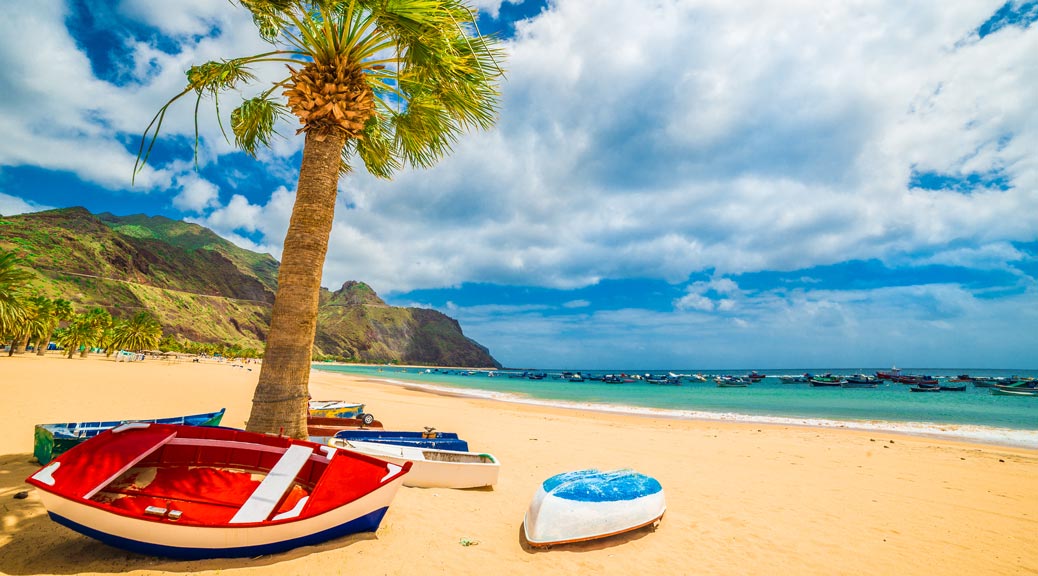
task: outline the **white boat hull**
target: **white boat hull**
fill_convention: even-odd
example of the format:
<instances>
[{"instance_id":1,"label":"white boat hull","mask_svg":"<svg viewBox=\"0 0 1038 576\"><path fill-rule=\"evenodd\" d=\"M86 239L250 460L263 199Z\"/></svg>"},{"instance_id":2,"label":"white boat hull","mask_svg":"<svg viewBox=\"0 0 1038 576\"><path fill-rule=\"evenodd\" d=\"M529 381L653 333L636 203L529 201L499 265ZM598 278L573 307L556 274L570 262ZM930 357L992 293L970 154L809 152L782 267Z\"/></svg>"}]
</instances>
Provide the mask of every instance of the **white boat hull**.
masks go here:
<instances>
[{"instance_id":1,"label":"white boat hull","mask_svg":"<svg viewBox=\"0 0 1038 576\"><path fill-rule=\"evenodd\" d=\"M183 525L165 522L158 522L122 515L39 490L40 498L53 520L83 534L111 545L143 554L179 558L244 557L274 553L305 545L319 543L338 536L372 530L378 527L403 479L399 477L377 490L344 506L321 515L296 521L290 520L261 526L254 524L218 527Z\"/></svg>"},{"instance_id":2,"label":"white boat hull","mask_svg":"<svg viewBox=\"0 0 1038 576\"><path fill-rule=\"evenodd\" d=\"M359 441L334 439L329 443L334 447L372 456L401 466L406 462L412 462L411 470L404 478L404 486L432 488L436 487L462 489L492 486L496 484L499 476L500 464L495 457L489 454L441 450Z\"/></svg>"},{"instance_id":3,"label":"white boat hull","mask_svg":"<svg viewBox=\"0 0 1038 576\"><path fill-rule=\"evenodd\" d=\"M654 492L635 497L628 495L610 499L608 494L601 499L577 500L557 495L554 490L545 490L546 481L538 490L524 518L523 529L527 542L532 546L547 546L579 542L616 535L653 524L661 519L666 509L665 497L662 488Z\"/></svg>"}]
</instances>

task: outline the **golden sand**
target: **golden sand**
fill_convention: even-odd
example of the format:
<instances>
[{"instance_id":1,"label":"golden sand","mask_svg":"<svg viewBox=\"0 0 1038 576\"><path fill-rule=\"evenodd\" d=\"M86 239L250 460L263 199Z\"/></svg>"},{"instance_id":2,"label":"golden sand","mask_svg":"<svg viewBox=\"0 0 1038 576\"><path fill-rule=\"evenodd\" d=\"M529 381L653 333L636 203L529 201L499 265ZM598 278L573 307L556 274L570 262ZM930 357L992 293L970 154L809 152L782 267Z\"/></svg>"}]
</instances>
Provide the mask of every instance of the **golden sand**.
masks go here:
<instances>
[{"instance_id":1,"label":"golden sand","mask_svg":"<svg viewBox=\"0 0 1038 576\"><path fill-rule=\"evenodd\" d=\"M0 357L3 417L0 421L0 574L218 573L251 574L451 575L562 574L842 574L951 575L1038 574L1038 451L850 430L665 419L583 412L439 395L344 375L315 372L310 380L313 398L359 401L389 428L417 430L424 426L460 433L474 451L493 453L503 463L499 483L491 490L401 489L378 531L254 559L179 561L141 556L112 548L53 523L24 479L38 468L31 455L34 423L175 416L227 407L224 425L241 427L248 414L259 367L157 360L121 364L105 358ZM644 530L608 539L539 551L523 547L520 538L523 515L540 482L555 473L593 467L605 469L629 467L657 478L664 487L669 508L657 531ZM28 499L13 498L28 489Z\"/></svg>"}]
</instances>

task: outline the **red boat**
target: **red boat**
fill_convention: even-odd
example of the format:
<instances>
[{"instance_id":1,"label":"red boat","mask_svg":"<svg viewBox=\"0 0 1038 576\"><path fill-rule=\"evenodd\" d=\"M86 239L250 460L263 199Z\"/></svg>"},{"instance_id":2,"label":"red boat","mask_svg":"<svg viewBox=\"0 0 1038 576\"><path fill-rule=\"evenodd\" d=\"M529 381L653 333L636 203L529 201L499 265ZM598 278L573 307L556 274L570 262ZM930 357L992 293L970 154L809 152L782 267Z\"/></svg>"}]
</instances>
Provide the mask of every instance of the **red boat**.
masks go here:
<instances>
[{"instance_id":1,"label":"red boat","mask_svg":"<svg viewBox=\"0 0 1038 576\"><path fill-rule=\"evenodd\" d=\"M224 428L138 423L128 423L107 431L62 454L25 481L35 487L52 520L107 544L144 554L182 558L252 557L315 544L347 534L376 530L412 463L401 465L311 442Z\"/></svg>"}]
</instances>

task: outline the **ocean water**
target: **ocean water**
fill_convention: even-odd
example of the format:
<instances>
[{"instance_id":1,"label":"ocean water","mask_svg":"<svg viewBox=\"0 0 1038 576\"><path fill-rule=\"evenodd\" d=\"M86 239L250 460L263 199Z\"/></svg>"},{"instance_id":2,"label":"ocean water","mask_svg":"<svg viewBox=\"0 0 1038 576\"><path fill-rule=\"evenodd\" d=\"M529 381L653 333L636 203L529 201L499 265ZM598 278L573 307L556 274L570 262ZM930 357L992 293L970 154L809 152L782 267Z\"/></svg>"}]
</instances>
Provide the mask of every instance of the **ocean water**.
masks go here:
<instances>
[{"instance_id":1,"label":"ocean water","mask_svg":"<svg viewBox=\"0 0 1038 576\"><path fill-rule=\"evenodd\" d=\"M370 377L398 384L418 385L434 391L444 391L513 402L560 406L590 410L697 419L734 420L769 423L871 429L960 438L989 443L1038 448L1038 398L991 395L990 389L970 386L963 392L913 393L908 385L884 382L876 388L848 389L837 387L813 387L808 383L786 384L778 380L778 375L875 373L877 369L786 369L768 373L766 378L745 388L720 388L712 380L697 382L684 378L680 386L660 385L639 381L612 385L597 381L570 382L557 371L530 371L547 374L543 381L517 377L518 371L465 371L416 368L314 364L315 369ZM918 369L902 369L903 374L925 374L939 378L960 375L1003 377L1037 377L1038 370ZM701 374L708 377L722 374L743 375L750 371L693 371L687 370L650 371L654 374ZM613 371L580 371L585 374L647 374L645 370ZM367 407L377 415L377 407Z\"/></svg>"}]
</instances>

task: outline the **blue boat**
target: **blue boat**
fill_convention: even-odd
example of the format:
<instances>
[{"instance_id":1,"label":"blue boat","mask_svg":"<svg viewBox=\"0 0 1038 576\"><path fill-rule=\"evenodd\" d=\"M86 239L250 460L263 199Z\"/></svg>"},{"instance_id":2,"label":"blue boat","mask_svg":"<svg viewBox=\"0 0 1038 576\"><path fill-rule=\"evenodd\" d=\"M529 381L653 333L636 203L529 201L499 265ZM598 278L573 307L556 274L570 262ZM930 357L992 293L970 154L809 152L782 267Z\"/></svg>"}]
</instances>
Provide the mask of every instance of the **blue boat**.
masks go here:
<instances>
[{"instance_id":1,"label":"blue boat","mask_svg":"<svg viewBox=\"0 0 1038 576\"><path fill-rule=\"evenodd\" d=\"M222 407L219 411L199 414L165 418L132 420L80 422L44 424L36 424L34 432L34 455L41 465L46 465L56 456L68 450L89 438L93 438L104 431L129 422L140 422L202 426L219 426L226 410Z\"/></svg>"},{"instance_id":2,"label":"blue boat","mask_svg":"<svg viewBox=\"0 0 1038 576\"><path fill-rule=\"evenodd\" d=\"M559 474L545 480L538 489L524 519L523 528L527 543L534 547L545 547L608 537L651 525L655 526L665 513L666 505L663 489L655 478L627 469L603 472L595 469L590 469Z\"/></svg>"},{"instance_id":3,"label":"blue boat","mask_svg":"<svg viewBox=\"0 0 1038 576\"><path fill-rule=\"evenodd\" d=\"M348 430L341 430L333 436L337 439L352 440L417 447L464 452L469 450L467 442L458 438L458 433L440 432L428 427L425 432L373 430L368 429Z\"/></svg>"}]
</instances>

